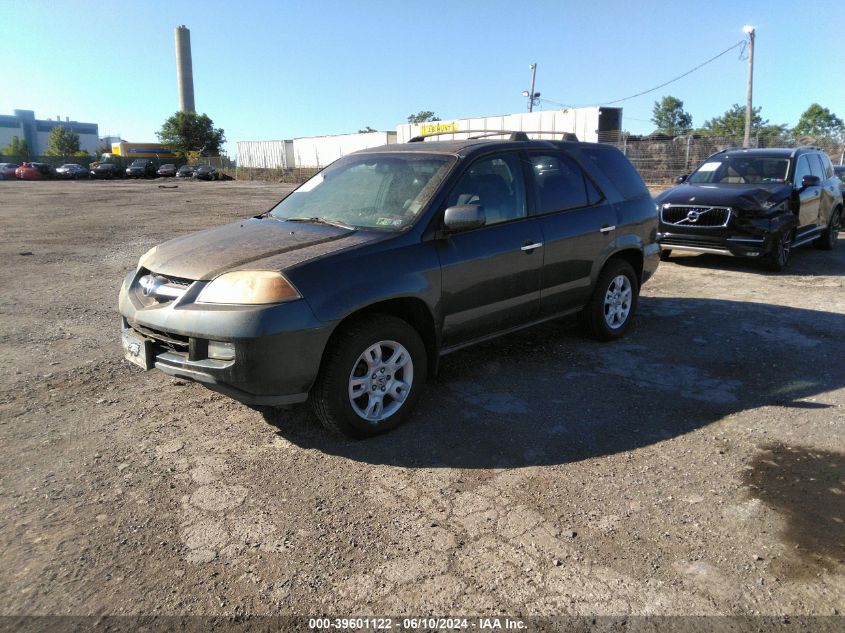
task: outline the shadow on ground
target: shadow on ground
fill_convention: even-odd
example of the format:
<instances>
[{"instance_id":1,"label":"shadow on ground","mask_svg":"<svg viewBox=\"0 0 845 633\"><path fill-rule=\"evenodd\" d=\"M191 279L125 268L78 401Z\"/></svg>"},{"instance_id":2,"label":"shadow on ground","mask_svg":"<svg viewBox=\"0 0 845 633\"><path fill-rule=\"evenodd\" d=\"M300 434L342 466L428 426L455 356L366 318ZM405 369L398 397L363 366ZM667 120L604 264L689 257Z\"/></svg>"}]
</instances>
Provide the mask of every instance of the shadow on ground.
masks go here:
<instances>
[{"instance_id":1,"label":"shadow on ground","mask_svg":"<svg viewBox=\"0 0 845 633\"><path fill-rule=\"evenodd\" d=\"M559 464L628 451L686 433L719 420L732 413L769 405L802 408L826 408L824 400L806 399L845 386L845 357L841 353L845 332L845 314L752 303L704 299L642 297L636 328L624 340L603 344L587 340L569 323L548 323L444 357L438 378L429 382L415 413L405 425L386 435L363 441L351 441L327 434L306 407L265 413L267 421L292 443L357 461L415 468L450 467L487 469Z\"/></svg>"},{"instance_id":2,"label":"shadow on ground","mask_svg":"<svg viewBox=\"0 0 845 633\"><path fill-rule=\"evenodd\" d=\"M782 515L786 521L784 537L796 546L796 554L805 560L830 570L835 569L835 563L845 563L845 454L802 447L791 447L773 443L763 448L743 474L743 479L751 494Z\"/></svg>"}]
</instances>

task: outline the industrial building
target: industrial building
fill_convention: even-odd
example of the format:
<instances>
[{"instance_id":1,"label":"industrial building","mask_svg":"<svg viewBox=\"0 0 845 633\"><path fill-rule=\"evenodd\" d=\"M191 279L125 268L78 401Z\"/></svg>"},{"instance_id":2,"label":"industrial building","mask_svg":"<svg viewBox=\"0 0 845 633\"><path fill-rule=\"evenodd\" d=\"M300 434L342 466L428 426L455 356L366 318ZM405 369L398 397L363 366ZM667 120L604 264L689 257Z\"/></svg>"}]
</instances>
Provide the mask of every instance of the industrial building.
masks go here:
<instances>
[{"instance_id":1,"label":"industrial building","mask_svg":"<svg viewBox=\"0 0 845 633\"><path fill-rule=\"evenodd\" d=\"M238 166L248 168L279 168L286 169L323 167L345 155L358 150L381 145L406 142L417 136L440 132L439 140L460 140L480 131L510 130L527 132L530 138L562 139L563 134L575 134L578 140L590 142L611 142L617 139L621 129L622 108L588 107L559 110L529 112L413 124L399 124L394 132L379 132L298 138L290 140L266 141L237 141Z\"/></svg>"},{"instance_id":2,"label":"industrial building","mask_svg":"<svg viewBox=\"0 0 845 633\"><path fill-rule=\"evenodd\" d=\"M460 140L468 138L471 134L460 132L467 129L474 132L503 130L524 131L532 138L545 139L561 139L564 133L575 134L579 141L592 142L614 141L621 128L622 108L590 107L558 110L539 111L473 118L468 118L417 124L402 124L397 127L397 139L399 143L407 142L412 138L434 132L446 132L437 140Z\"/></svg>"},{"instance_id":3,"label":"industrial building","mask_svg":"<svg viewBox=\"0 0 845 633\"><path fill-rule=\"evenodd\" d=\"M70 129L79 136L80 149L90 154L94 153L99 144L98 124L94 123L85 123L71 120L67 118L63 121L58 117L54 120L50 119L44 120L36 119L34 111L16 109L12 115L0 115L0 149L6 147L16 135L21 141L25 141L31 155L38 156L44 154L48 147L49 134L55 127L62 126Z\"/></svg>"},{"instance_id":4,"label":"industrial building","mask_svg":"<svg viewBox=\"0 0 845 633\"><path fill-rule=\"evenodd\" d=\"M372 147L396 143L396 132L368 132L364 133L295 138L291 140L261 141L237 141L238 166L246 168L272 168L277 169L316 168L323 167L349 153Z\"/></svg>"}]
</instances>

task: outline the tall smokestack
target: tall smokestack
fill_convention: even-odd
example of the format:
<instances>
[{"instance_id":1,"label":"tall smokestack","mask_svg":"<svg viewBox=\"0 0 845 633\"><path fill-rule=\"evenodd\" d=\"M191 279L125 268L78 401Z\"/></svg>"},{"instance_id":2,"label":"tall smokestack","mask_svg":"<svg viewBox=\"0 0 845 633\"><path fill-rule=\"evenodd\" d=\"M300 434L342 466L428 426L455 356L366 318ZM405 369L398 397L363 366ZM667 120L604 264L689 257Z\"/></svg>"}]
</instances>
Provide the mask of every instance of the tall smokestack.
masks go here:
<instances>
[{"instance_id":1,"label":"tall smokestack","mask_svg":"<svg viewBox=\"0 0 845 633\"><path fill-rule=\"evenodd\" d=\"M177 26L174 33L175 37L176 58L177 66L177 77L180 105L180 110L184 112L195 112L194 91L192 69L192 62L190 40L190 31L184 25Z\"/></svg>"}]
</instances>

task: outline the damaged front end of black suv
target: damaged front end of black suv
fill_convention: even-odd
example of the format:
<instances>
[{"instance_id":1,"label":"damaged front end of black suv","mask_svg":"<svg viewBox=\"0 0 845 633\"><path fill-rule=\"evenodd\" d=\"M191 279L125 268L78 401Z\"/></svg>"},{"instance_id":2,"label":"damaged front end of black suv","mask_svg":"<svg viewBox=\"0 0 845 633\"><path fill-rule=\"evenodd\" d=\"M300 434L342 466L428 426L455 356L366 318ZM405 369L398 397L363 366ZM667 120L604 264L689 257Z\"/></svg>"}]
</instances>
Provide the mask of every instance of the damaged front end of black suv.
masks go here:
<instances>
[{"instance_id":1,"label":"damaged front end of black suv","mask_svg":"<svg viewBox=\"0 0 845 633\"><path fill-rule=\"evenodd\" d=\"M657 199L660 208L658 240L661 246L661 256L665 260L673 250L727 255L762 259L774 270L784 269L793 247L812 241L822 248L832 248L838 232L842 209L826 176L829 159L817 150L803 148L799 150L776 149L721 152L708 158L692 175L679 177L680 184L660 194Z\"/></svg>"}]
</instances>

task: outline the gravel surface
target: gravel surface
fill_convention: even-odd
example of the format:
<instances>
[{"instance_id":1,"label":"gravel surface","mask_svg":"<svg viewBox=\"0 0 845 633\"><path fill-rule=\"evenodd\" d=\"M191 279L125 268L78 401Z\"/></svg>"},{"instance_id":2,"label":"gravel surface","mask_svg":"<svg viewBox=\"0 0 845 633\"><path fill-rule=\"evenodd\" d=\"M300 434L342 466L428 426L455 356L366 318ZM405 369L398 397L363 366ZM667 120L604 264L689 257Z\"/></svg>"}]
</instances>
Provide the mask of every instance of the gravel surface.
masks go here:
<instances>
[{"instance_id":1,"label":"gravel surface","mask_svg":"<svg viewBox=\"0 0 845 633\"><path fill-rule=\"evenodd\" d=\"M138 370L122 360L116 302L121 279L148 248L169 237L264 211L290 186L235 182L197 183L147 182L0 182L0 412L0 614L319 614L348 615L495 614L838 614L845 604L845 291L845 239L833 253L799 248L786 274L767 273L751 262L710 256L674 256L645 287L636 324L627 339L607 345L586 340L570 322L551 323L447 356L409 423L387 436L356 443L325 434L306 406L263 415L198 385Z\"/></svg>"}]
</instances>

